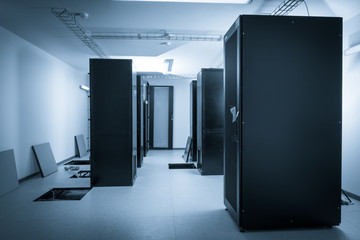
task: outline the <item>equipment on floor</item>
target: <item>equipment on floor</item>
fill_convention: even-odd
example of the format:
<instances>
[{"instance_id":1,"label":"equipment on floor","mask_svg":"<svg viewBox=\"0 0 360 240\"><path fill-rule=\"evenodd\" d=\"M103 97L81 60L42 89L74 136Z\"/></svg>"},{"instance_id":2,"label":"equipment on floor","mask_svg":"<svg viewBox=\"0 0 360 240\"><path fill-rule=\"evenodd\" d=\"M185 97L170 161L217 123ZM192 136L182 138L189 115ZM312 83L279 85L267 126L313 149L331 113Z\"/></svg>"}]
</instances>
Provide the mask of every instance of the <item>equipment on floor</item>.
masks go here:
<instances>
[{"instance_id":1,"label":"equipment on floor","mask_svg":"<svg viewBox=\"0 0 360 240\"><path fill-rule=\"evenodd\" d=\"M191 150L192 142L192 138L189 136L187 139L187 141L184 153L182 156L182 157L186 163L187 162L188 162Z\"/></svg>"},{"instance_id":2,"label":"equipment on floor","mask_svg":"<svg viewBox=\"0 0 360 240\"><path fill-rule=\"evenodd\" d=\"M1 196L13 190L18 187L19 183L18 184L18 179L15 161L14 151L12 149L10 150L0 152L0 196Z\"/></svg>"},{"instance_id":3,"label":"equipment on floor","mask_svg":"<svg viewBox=\"0 0 360 240\"><path fill-rule=\"evenodd\" d=\"M58 171L58 169L49 143L45 143L41 144L32 146L33 151L41 173L42 177L45 177L57 171Z\"/></svg>"},{"instance_id":4,"label":"equipment on floor","mask_svg":"<svg viewBox=\"0 0 360 240\"><path fill-rule=\"evenodd\" d=\"M79 170L79 166L68 166L70 167L66 166L64 167L65 171L74 171Z\"/></svg>"},{"instance_id":5,"label":"equipment on floor","mask_svg":"<svg viewBox=\"0 0 360 240\"><path fill-rule=\"evenodd\" d=\"M170 163L168 164L169 168L170 169L196 169L196 166L192 163Z\"/></svg>"},{"instance_id":6,"label":"equipment on floor","mask_svg":"<svg viewBox=\"0 0 360 240\"><path fill-rule=\"evenodd\" d=\"M82 171L74 172L74 175L69 178L90 178L90 171L86 170L80 170Z\"/></svg>"},{"instance_id":7,"label":"equipment on floor","mask_svg":"<svg viewBox=\"0 0 360 240\"><path fill-rule=\"evenodd\" d=\"M77 150L80 158L81 157L82 157L86 155L87 153L85 142L84 136L82 135L77 135L76 137L75 135L75 139Z\"/></svg>"},{"instance_id":8,"label":"equipment on floor","mask_svg":"<svg viewBox=\"0 0 360 240\"><path fill-rule=\"evenodd\" d=\"M342 189L341 192L342 192L341 205L353 205L354 203L350 198L346 192Z\"/></svg>"}]
</instances>

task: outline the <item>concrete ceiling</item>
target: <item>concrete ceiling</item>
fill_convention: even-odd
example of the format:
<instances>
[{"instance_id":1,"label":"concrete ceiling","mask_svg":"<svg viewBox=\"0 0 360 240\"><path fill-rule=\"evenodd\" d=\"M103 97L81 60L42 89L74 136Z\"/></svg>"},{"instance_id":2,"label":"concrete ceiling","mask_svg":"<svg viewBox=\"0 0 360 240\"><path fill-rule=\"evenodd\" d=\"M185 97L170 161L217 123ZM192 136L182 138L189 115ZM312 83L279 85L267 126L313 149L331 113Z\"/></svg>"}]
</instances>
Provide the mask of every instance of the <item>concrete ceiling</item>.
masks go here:
<instances>
[{"instance_id":1,"label":"concrete ceiling","mask_svg":"<svg viewBox=\"0 0 360 240\"><path fill-rule=\"evenodd\" d=\"M162 30L178 33L192 33L196 34L207 33L224 34L240 14L267 14L273 11L283 0L253 0L251 4L244 5L238 4L171 3L167 2L141 2L101 0L1 0L0 17L0 25L77 69L88 72L88 59L98 57L89 49L51 13L51 8L65 8L71 12L88 12L89 18L85 20L77 17L78 22L87 30L93 32L158 32ZM170 45L162 44L164 40L123 40L97 39L96 41L102 48L107 56L115 57L136 57L146 61L174 58L173 72L177 74L195 74L203 67L215 67L222 64L222 42L171 41ZM355 15L360 12L359 1L355 0L338 1L334 0L307 0L311 15L323 15L332 16L336 15L334 9L339 9L338 14L345 14L344 2L348 2L352 9L358 7L358 9L346 14ZM307 15L306 10L302 3L296 10L295 15Z\"/></svg>"}]
</instances>

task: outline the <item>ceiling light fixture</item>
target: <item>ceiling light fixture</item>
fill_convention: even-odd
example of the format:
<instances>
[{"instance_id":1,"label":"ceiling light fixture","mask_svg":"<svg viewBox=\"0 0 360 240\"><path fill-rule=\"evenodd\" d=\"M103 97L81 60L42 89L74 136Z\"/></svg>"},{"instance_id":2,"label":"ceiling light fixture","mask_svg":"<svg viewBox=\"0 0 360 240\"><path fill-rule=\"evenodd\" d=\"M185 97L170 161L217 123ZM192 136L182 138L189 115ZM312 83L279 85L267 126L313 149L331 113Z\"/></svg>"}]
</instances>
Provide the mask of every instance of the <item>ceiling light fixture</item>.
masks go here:
<instances>
[{"instance_id":1,"label":"ceiling light fixture","mask_svg":"<svg viewBox=\"0 0 360 240\"><path fill-rule=\"evenodd\" d=\"M63 8L52 8L51 11L68 29L72 32L88 47L99 57L102 58L108 58L105 54L101 48L86 31L76 20L76 16L79 16L85 19L88 17L88 13L70 13L67 9Z\"/></svg>"},{"instance_id":2,"label":"ceiling light fixture","mask_svg":"<svg viewBox=\"0 0 360 240\"><path fill-rule=\"evenodd\" d=\"M209 3L226 4L248 4L252 2L252 0L213 0L112 0L115 1L129 1L148 2L168 2L191 3Z\"/></svg>"},{"instance_id":3,"label":"ceiling light fixture","mask_svg":"<svg viewBox=\"0 0 360 240\"><path fill-rule=\"evenodd\" d=\"M81 87L79 88L88 92L90 91L90 88L89 87L84 85L82 85L78 86Z\"/></svg>"}]
</instances>

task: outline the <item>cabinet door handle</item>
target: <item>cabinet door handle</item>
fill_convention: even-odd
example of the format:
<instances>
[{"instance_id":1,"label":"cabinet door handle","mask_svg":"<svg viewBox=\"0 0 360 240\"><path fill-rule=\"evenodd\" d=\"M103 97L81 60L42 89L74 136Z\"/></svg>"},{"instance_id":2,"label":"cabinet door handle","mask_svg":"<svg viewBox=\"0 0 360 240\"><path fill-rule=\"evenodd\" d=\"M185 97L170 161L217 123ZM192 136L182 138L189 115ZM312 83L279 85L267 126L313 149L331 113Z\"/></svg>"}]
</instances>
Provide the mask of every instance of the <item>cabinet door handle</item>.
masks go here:
<instances>
[{"instance_id":1,"label":"cabinet door handle","mask_svg":"<svg viewBox=\"0 0 360 240\"><path fill-rule=\"evenodd\" d=\"M239 115L239 111L236 110L236 106L230 106L230 112L232 115L232 123L235 123L235 133L233 137L234 142L239 142L238 129L239 131L238 127L238 123L237 120Z\"/></svg>"},{"instance_id":2,"label":"cabinet door handle","mask_svg":"<svg viewBox=\"0 0 360 240\"><path fill-rule=\"evenodd\" d=\"M236 111L236 107L234 106L230 108L230 112L232 115L232 123L236 122L237 119L239 114L239 111Z\"/></svg>"}]
</instances>

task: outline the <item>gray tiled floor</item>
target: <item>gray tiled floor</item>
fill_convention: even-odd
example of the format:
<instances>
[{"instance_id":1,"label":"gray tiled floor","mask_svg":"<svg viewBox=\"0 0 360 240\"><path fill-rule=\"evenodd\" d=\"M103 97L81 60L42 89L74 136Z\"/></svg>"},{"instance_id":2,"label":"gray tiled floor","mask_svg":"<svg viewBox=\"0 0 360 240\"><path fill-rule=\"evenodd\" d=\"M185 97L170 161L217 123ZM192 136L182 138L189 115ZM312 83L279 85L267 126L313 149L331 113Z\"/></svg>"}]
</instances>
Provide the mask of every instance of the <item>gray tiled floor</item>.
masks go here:
<instances>
[{"instance_id":1,"label":"gray tiled floor","mask_svg":"<svg viewBox=\"0 0 360 240\"><path fill-rule=\"evenodd\" d=\"M181 156L183 152L179 150L171 151L160 151L150 151L144 162L143 168L138 169L138 177L133 187L112 187L94 188L80 201L42 202L33 202L34 199L53 187L84 187L89 186L89 179L70 179L71 174L67 172L60 166L59 171L45 178L35 177L21 184L19 188L0 198L0 239L102 239L154 239L159 240L184 239L217 240L228 239L269 240L302 239L315 240L360 239L360 202L342 208L342 222L340 226L331 228L293 229L254 231L239 232L238 228L224 208L223 201L223 176L201 176L196 169L180 170L169 170L167 163L172 162L182 162ZM80 166L81 170L87 170L89 166Z\"/></svg>"}]
</instances>

